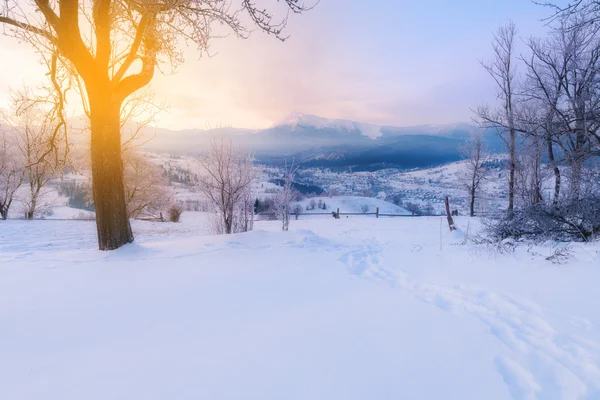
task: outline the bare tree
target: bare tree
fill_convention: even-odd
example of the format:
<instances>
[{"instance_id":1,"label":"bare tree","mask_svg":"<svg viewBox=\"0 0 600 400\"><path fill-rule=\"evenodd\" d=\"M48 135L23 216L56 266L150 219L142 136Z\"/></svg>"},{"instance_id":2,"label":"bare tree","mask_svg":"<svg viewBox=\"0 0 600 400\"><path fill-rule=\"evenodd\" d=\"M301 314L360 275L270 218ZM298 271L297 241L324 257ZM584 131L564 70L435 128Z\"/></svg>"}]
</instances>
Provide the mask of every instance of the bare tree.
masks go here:
<instances>
[{"instance_id":1,"label":"bare tree","mask_svg":"<svg viewBox=\"0 0 600 400\"><path fill-rule=\"evenodd\" d=\"M237 208L237 218L234 218L234 224L235 222L234 231L237 232L247 232L253 230L254 224L254 205L252 193L250 186L245 192L244 196L241 201L239 206Z\"/></svg>"},{"instance_id":2,"label":"bare tree","mask_svg":"<svg viewBox=\"0 0 600 400\"><path fill-rule=\"evenodd\" d=\"M559 46L567 60L562 92L564 96L561 106L562 114L567 117L562 126L563 131L558 142L570 166L570 188L571 200L578 201L581 197L581 191L584 163L592 156L594 143L600 143L599 129L600 125L600 93L598 81L598 72L600 68L600 27L581 23L585 16L577 15L572 15L568 18L562 19L558 28Z\"/></svg>"},{"instance_id":3,"label":"bare tree","mask_svg":"<svg viewBox=\"0 0 600 400\"><path fill-rule=\"evenodd\" d=\"M501 104L497 110L492 111L487 107L480 107L477 111L477 118L483 127L495 129L506 145L510 157L509 184L508 194L509 198L508 211L509 215L514 211L515 184L515 173L517 162L517 136L518 130L516 124L516 89L517 83L515 46L517 31L515 24L510 20L506 25L500 27L494 35L494 39L492 44L495 56L493 60L487 63L482 62L483 66L495 82L497 89L497 97Z\"/></svg>"},{"instance_id":4,"label":"bare tree","mask_svg":"<svg viewBox=\"0 0 600 400\"><path fill-rule=\"evenodd\" d=\"M580 23L582 25L594 24L600 20L600 1L596 0L577 0L569 2L565 7L565 5L558 5L553 2L544 2L540 1L536 3L550 8L554 13L547 18L548 21L551 21L576 14L584 16Z\"/></svg>"},{"instance_id":5,"label":"bare tree","mask_svg":"<svg viewBox=\"0 0 600 400\"><path fill-rule=\"evenodd\" d=\"M542 165L542 143L535 135L528 143L524 144L519 156L518 166L516 170L516 192L523 207L533 206L541 203L544 201L542 190L543 183L546 178L545 170Z\"/></svg>"},{"instance_id":6,"label":"bare tree","mask_svg":"<svg viewBox=\"0 0 600 400\"><path fill-rule=\"evenodd\" d=\"M247 37L249 30L244 26L240 13L232 9L228 0L191 0L187 1L161 0L151 1L129 0L6 0L0 4L0 23L12 29L6 32L33 45L48 62L49 74L53 79L62 71L73 77L72 84L79 91L90 119L93 190L99 248L103 250L115 249L134 240L127 214L121 154L121 110L123 103L129 96L150 83L160 65L175 66L183 61L178 45L182 40L196 44L201 51L207 50L211 38L215 36L211 30L214 23L226 26L239 37ZM251 0L242 0L241 7L258 28L283 40L283 31L286 20L275 22L271 14ZM309 9L300 0L284 0L290 11L300 13ZM63 101L67 89L60 86L57 79L52 80ZM86 29L81 29L81 22L85 22Z\"/></svg>"},{"instance_id":7,"label":"bare tree","mask_svg":"<svg viewBox=\"0 0 600 400\"><path fill-rule=\"evenodd\" d=\"M125 191L127 210L129 218L138 218L144 216L158 217L165 208L169 205L170 198L162 172L159 166L149 160L147 156L134 147L128 149L123 152L123 162Z\"/></svg>"},{"instance_id":8,"label":"bare tree","mask_svg":"<svg viewBox=\"0 0 600 400\"><path fill-rule=\"evenodd\" d=\"M213 206L218 216L216 229L218 233L230 234L236 232L236 228L248 228L249 224L240 224L239 220L249 205L251 212L253 204L249 193L252 183L256 176L256 170L253 164L253 157L246 151L239 147L234 147L231 140L212 138L209 151L197 159L201 167L197 177L197 185Z\"/></svg>"},{"instance_id":9,"label":"bare tree","mask_svg":"<svg viewBox=\"0 0 600 400\"><path fill-rule=\"evenodd\" d=\"M16 150L16 146L10 142L11 137L7 137L6 132L0 130L0 217L5 221L8 217L8 213L13 201L15 193L21 185L25 175Z\"/></svg>"},{"instance_id":10,"label":"bare tree","mask_svg":"<svg viewBox=\"0 0 600 400\"><path fill-rule=\"evenodd\" d=\"M484 142L484 136L483 132L476 132L460 147L461 154L465 160L465 165L460 177L463 186L467 191L469 195L469 214L472 218L475 214L475 205L476 199L481 189L481 186L488 174L485 164L490 158L489 152Z\"/></svg>"},{"instance_id":11,"label":"bare tree","mask_svg":"<svg viewBox=\"0 0 600 400\"><path fill-rule=\"evenodd\" d=\"M126 207L129 218L138 218L143 216L156 217L160 216L170 202L170 196L166 188L167 184L160 167L151 161L147 154L142 154L141 147L152 140L154 136L148 136L150 125L154 123L159 112L165 107L156 103L152 92L146 88L133 94L125 100L121 108L121 129L122 151Z\"/></svg>"},{"instance_id":12,"label":"bare tree","mask_svg":"<svg viewBox=\"0 0 600 400\"><path fill-rule=\"evenodd\" d=\"M284 169L284 176L283 183L274 197L274 207L277 219L281 221L283 231L288 231L289 227L290 217L291 211L292 213L291 205L294 200L294 195L293 182L298 169L292 161L292 164L288 166L286 162Z\"/></svg>"},{"instance_id":13,"label":"bare tree","mask_svg":"<svg viewBox=\"0 0 600 400\"><path fill-rule=\"evenodd\" d=\"M530 39L528 44L531 51L531 57L523 60L527 67L527 78L525 88L526 101L543 112L538 123L538 128L531 130L529 136L537 131L534 140L543 140L547 149L548 158L555 174L554 207L558 206L561 181L561 174L554 146L558 147L569 168L569 196L573 202L581 199L581 189L585 163L592 157L599 154L598 149L600 142L600 88L597 72L600 68L600 26L583 23L588 17L580 12L574 12L557 17L546 40Z\"/></svg>"},{"instance_id":14,"label":"bare tree","mask_svg":"<svg viewBox=\"0 0 600 400\"><path fill-rule=\"evenodd\" d=\"M45 193L45 189L49 181L58 175L64 164L63 160L52 156L49 146L55 131L55 122L50 112L43 107L45 103L44 98L33 93L28 87L12 94L12 109L5 116L4 120L14 133L16 156L21 165L21 169L24 175L24 179L28 187L27 195L21 196L20 201L24 205L26 218L32 220L38 209L40 201Z\"/></svg>"},{"instance_id":15,"label":"bare tree","mask_svg":"<svg viewBox=\"0 0 600 400\"><path fill-rule=\"evenodd\" d=\"M528 138L538 145L545 146L547 158L554 175L554 191L552 203L554 207L558 207L561 188L561 172L559 167L560 161L554 149L560 139L564 115L559 106L562 96L563 87L566 71L566 59L561 55L552 40L543 40L532 38L527 42L531 53L530 58L521 57L527 68L524 95L526 103L531 105L528 110L538 110L529 112L524 117L524 123L529 126L527 133Z\"/></svg>"}]
</instances>

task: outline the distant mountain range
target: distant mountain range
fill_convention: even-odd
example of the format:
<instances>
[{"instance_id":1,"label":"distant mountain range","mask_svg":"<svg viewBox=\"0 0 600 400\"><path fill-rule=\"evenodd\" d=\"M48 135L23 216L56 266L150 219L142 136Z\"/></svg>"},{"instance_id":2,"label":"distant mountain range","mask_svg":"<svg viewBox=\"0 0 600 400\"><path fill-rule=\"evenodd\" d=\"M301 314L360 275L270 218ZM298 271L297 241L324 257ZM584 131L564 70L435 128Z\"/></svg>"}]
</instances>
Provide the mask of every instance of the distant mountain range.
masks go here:
<instances>
[{"instance_id":1,"label":"distant mountain range","mask_svg":"<svg viewBox=\"0 0 600 400\"><path fill-rule=\"evenodd\" d=\"M146 150L176 153L195 153L205 150L211 138L218 137L230 138L236 142L248 147L256 156L257 161L267 164L278 165L292 160L306 167L318 167L335 169L374 170L385 168L396 168L407 169L436 166L460 159L458 146L479 128L472 124L462 123L450 125L425 125L409 127L378 126L349 120L331 119L297 113L293 113L268 129L256 130L229 128L222 128L209 130L192 130L172 131L164 129L157 129L154 138L144 146ZM486 134L487 145L494 151L502 151L504 145L494 132Z\"/></svg>"}]
</instances>

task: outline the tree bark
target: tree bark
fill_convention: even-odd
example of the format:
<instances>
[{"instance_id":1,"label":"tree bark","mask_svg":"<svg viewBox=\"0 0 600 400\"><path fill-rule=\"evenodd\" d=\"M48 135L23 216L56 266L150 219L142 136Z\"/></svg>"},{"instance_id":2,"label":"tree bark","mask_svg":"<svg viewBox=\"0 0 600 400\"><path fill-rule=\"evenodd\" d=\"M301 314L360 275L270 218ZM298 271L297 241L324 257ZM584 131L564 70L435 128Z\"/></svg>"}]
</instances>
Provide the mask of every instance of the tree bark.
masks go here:
<instances>
[{"instance_id":1,"label":"tree bark","mask_svg":"<svg viewBox=\"0 0 600 400\"><path fill-rule=\"evenodd\" d=\"M123 176L123 168L121 154L120 119L120 104L111 103L109 96L104 97L95 93L88 93L90 96L91 150L93 193L99 249L104 250L114 250L134 240L127 212Z\"/></svg>"}]
</instances>

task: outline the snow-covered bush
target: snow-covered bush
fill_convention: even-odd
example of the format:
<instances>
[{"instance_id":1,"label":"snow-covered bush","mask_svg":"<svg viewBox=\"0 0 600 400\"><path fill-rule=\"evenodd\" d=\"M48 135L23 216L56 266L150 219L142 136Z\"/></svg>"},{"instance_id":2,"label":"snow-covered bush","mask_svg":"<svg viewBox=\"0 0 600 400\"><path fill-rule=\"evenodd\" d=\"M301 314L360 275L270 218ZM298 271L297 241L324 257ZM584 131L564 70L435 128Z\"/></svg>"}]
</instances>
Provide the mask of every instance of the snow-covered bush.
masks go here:
<instances>
[{"instance_id":1,"label":"snow-covered bush","mask_svg":"<svg viewBox=\"0 0 600 400\"><path fill-rule=\"evenodd\" d=\"M561 241L573 241L584 242L594 239L600 232L600 198L588 198L560 206L556 208L550 205L540 204L514 211L512 214L496 220L491 220L486 223L486 233L492 240L501 241L508 238L533 240L540 242L548 240Z\"/></svg>"}]
</instances>

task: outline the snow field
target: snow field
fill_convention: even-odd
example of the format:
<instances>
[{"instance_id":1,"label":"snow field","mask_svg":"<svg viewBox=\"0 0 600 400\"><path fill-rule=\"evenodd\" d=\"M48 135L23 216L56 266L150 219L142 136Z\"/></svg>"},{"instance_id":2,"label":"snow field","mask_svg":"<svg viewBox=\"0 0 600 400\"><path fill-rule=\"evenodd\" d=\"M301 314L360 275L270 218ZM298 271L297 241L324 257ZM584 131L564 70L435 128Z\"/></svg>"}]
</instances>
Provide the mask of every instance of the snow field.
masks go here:
<instances>
[{"instance_id":1,"label":"snow field","mask_svg":"<svg viewBox=\"0 0 600 400\"><path fill-rule=\"evenodd\" d=\"M472 245L463 245L465 234L448 232L441 217L380 219L364 217L336 220L327 217L292 221L290 232L278 232L278 222L258 222L254 232L229 236L207 236L205 216L200 213L184 213L181 224L132 221L137 242L112 253L95 251L95 226L89 221L4 221L0 223L0 398L13 399L283 399L600 399L600 294L596 287L600 277L599 244L574 246L575 257L568 264L556 265L545 260L548 248L520 246L514 254L494 254ZM458 217L458 226L473 232L479 221Z\"/></svg>"}]
</instances>

